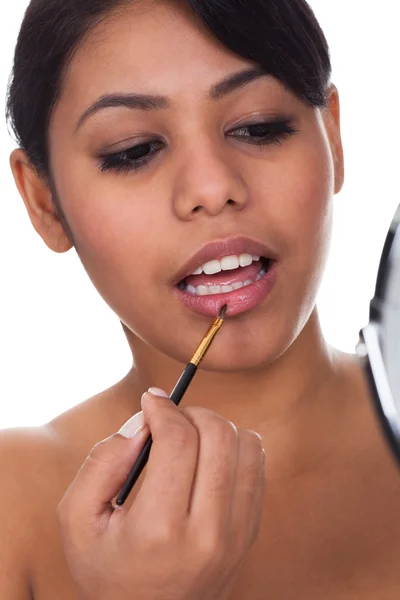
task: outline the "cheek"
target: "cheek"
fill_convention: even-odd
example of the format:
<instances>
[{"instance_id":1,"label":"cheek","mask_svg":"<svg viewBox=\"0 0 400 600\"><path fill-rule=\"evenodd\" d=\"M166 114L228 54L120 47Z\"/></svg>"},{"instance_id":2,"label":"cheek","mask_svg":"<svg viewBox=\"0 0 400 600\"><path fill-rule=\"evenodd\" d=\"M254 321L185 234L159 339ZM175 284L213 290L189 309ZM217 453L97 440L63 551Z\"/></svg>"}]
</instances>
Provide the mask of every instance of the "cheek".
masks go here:
<instances>
[{"instance_id":1,"label":"cheek","mask_svg":"<svg viewBox=\"0 0 400 600\"><path fill-rule=\"evenodd\" d=\"M315 142L303 156L301 165L298 171L298 202L296 202L296 220L298 227L295 237L295 248L305 267L310 270L314 267L316 271L322 271L326 260L331 238L334 183L334 168L329 146L323 139L319 138Z\"/></svg>"},{"instance_id":2,"label":"cheek","mask_svg":"<svg viewBox=\"0 0 400 600\"><path fill-rule=\"evenodd\" d=\"M158 295L154 294L155 268L157 262L155 255L160 255L162 241L154 241L158 236L152 224L152 214L144 210L134 210L132 202L128 209L117 208L101 201L94 217L92 210L87 221L85 213L80 221L82 236L79 256L89 278L100 295L110 308L141 337L146 339L152 330L152 322L151 315L157 312Z\"/></svg>"},{"instance_id":3,"label":"cheek","mask_svg":"<svg viewBox=\"0 0 400 600\"><path fill-rule=\"evenodd\" d=\"M153 256L157 249L158 244L154 242L153 236L158 237L154 230L151 215L144 210L134 210L131 206L128 211L113 207L106 210L101 205L95 217L91 219L90 226L85 228L80 256L86 267L99 278L98 283L103 286L108 284L129 285L137 285L143 293L149 282L149 276L153 262ZM153 239L149 246L149 237Z\"/></svg>"},{"instance_id":4,"label":"cheek","mask_svg":"<svg viewBox=\"0 0 400 600\"><path fill-rule=\"evenodd\" d=\"M308 317L320 285L325 267L330 244L332 225L332 200L334 189L334 167L329 145L320 132L294 145L292 150L281 163L278 170L276 163L270 173L271 177L263 177L264 185L257 191L264 194L260 203L264 208L265 229L281 251L282 262L281 264L282 276L280 280L281 292L280 298L296 312L295 321L301 326Z\"/></svg>"},{"instance_id":5,"label":"cheek","mask_svg":"<svg viewBox=\"0 0 400 600\"><path fill-rule=\"evenodd\" d=\"M334 168L329 146L324 136L320 133L307 139L299 145L293 148L293 153L282 166L278 174L278 179L269 185L274 194L273 202L268 203L268 207L271 223L275 223L283 254L287 260L295 260L299 268L298 260L308 265L310 259L314 262L320 253L324 254L326 245L329 245L332 216L332 198L334 190Z\"/></svg>"},{"instance_id":6,"label":"cheek","mask_svg":"<svg viewBox=\"0 0 400 600\"><path fill-rule=\"evenodd\" d=\"M53 143L52 151L54 158L52 168L62 206L75 238L78 253L85 267L93 271L97 264L105 269L121 269L121 265L136 263L138 267L143 265L143 249L148 238L148 232L155 224L154 213L151 209L151 198L148 190L141 190L133 183L131 176L122 174L101 173L93 158L80 152L74 152L72 147L62 148L59 144Z\"/></svg>"},{"instance_id":7,"label":"cheek","mask_svg":"<svg viewBox=\"0 0 400 600\"><path fill-rule=\"evenodd\" d=\"M95 286L104 297L107 290L113 294L117 287L138 286L143 293L149 280L149 267L163 242L160 229L163 219L152 207L150 198L139 191L130 189L129 179L121 176L120 180L114 176L97 177L90 181L77 178L75 182L67 186L59 179L60 194L65 212L76 239L77 251L83 265Z\"/></svg>"}]
</instances>

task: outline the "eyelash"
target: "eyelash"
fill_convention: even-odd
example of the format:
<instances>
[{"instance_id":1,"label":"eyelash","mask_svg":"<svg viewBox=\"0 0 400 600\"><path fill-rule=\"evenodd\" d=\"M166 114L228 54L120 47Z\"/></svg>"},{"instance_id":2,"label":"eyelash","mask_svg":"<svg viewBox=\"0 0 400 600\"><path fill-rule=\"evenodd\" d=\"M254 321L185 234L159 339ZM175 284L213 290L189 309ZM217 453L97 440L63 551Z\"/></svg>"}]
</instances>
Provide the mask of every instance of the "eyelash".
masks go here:
<instances>
[{"instance_id":1,"label":"eyelash","mask_svg":"<svg viewBox=\"0 0 400 600\"><path fill-rule=\"evenodd\" d=\"M119 152L113 154L100 156L100 169L102 172L113 171L118 173L134 171L136 172L148 166L151 161L152 157L158 153L159 149L143 157L136 158L134 153L138 154L143 149L155 147L164 145L159 141L148 141ZM290 120L278 121L262 122L241 126L240 128L233 130L234 132L255 129L255 131L266 128L268 132L261 137L254 136L254 140L248 143L262 147L275 144L281 145L283 139L296 133L298 130L290 125ZM247 137L251 138L251 136L233 136L231 131L230 137Z\"/></svg>"}]
</instances>

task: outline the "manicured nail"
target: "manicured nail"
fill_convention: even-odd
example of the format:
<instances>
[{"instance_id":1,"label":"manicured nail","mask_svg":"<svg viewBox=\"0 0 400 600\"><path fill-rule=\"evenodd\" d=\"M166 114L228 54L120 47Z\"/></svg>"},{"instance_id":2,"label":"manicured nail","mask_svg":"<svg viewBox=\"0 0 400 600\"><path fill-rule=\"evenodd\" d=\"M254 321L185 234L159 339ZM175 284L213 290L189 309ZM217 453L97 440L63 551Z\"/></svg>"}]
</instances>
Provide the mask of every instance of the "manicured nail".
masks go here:
<instances>
[{"instance_id":1,"label":"manicured nail","mask_svg":"<svg viewBox=\"0 0 400 600\"><path fill-rule=\"evenodd\" d=\"M148 392L154 395L162 397L169 397L169 395L163 390L159 388L155 387L150 387L152 388L149 388Z\"/></svg>"},{"instance_id":2,"label":"manicured nail","mask_svg":"<svg viewBox=\"0 0 400 600\"><path fill-rule=\"evenodd\" d=\"M143 411L140 411L130 418L121 428L118 432L121 435L127 438L133 437L139 433L144 429L145 425L143 414Z\"/></svg>"}]
</instances>

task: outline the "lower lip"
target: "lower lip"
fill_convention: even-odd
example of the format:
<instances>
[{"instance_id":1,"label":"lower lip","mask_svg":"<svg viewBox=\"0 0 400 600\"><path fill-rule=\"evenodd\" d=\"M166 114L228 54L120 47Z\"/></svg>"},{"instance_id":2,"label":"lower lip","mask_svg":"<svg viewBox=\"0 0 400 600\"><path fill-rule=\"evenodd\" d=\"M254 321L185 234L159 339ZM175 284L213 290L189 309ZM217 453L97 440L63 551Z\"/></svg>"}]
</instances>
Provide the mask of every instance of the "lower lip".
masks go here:
<instances>
[{"instance_id":1,"label":"lower lip","mask_svg":"<svg viewBox=\"0 0 400 600\"><path fill-rule=\"evenodd\" d=\"M204 296L193 295L175 286L175 291L180 299L186 307L193 311L202 315L215 318L222 306L227 305L226 317L231 317L248 311L258 306L271 292L276 280L278 263L276 260L262 279L247 286L231 292Z\"/></svg>"}]
</instances>

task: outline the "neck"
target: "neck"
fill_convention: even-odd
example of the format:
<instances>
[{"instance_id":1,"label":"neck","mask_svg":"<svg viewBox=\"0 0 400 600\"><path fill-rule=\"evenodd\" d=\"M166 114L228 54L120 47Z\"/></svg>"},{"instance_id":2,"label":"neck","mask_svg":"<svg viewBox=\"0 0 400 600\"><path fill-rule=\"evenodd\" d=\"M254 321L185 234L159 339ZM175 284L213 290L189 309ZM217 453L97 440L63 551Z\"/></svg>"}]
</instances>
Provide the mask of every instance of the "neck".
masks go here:
<instances>
[{"instance_id":1,"label":"neck","mask_svg":"<svg viewBox=\"0 0 400 600\"><path fill-rule=\"evenodd\" d=\"M336 410L332 403L340 394L339 390L343 383L338 376L337 352L325 342L320 325L316 306L306 325L296 339L280 357L266 366L250 372L220 373L199 370L179 406L197 405L213 410L234 423L237 427L255 430L261 434L266 445L278 461L295 454L297 466L304 460L303 453L315 455L315 436L321 436L321 443L326 430L332 430L332 420ZM151 386L159 387L170 393L185 366L159 353L127 331L128 339L133 355L135 365L122 382L125 395L129 400L131 414L140 410L140 395Z\"/></svg>"}]
</instances>

